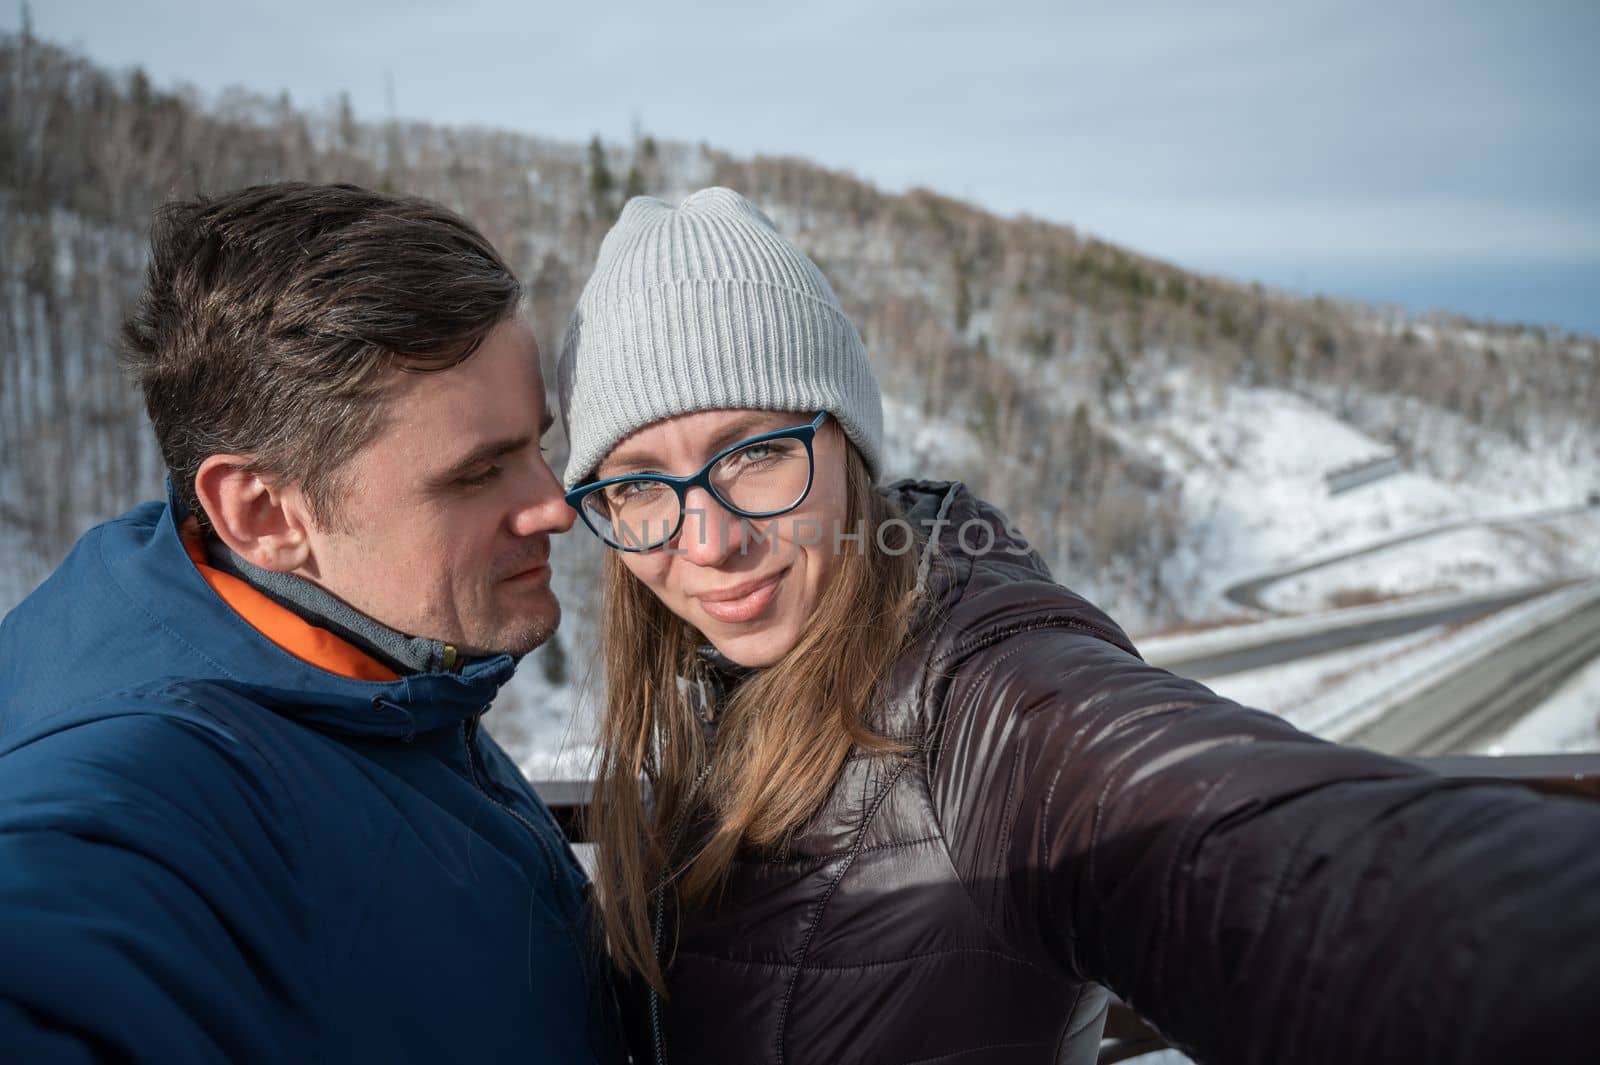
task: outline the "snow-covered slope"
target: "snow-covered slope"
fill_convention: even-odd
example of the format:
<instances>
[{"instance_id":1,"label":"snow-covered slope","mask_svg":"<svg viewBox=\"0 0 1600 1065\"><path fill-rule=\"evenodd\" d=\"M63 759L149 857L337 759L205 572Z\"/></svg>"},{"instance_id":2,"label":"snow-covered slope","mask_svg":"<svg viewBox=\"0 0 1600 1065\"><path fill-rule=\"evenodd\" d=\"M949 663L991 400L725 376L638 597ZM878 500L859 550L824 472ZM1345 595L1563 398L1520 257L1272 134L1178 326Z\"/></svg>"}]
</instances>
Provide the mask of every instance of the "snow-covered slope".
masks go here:
<instances>
[{"instance_id":1,"label":"snow-covered slope","mask_svg":"<svg viewBox=\"0 0 1600 1065\"><path fill-rule=\"evenodd\" d=\"M1571 506L1600 488L1600 341L1533 327L1505 326L1300 297L1189 271L1050 223L996 214L926 189L896 195L792 157L735 158L706 145L658 141L639 131L631 144L562 143L505 131L346 121L242 94L220 107L138 86L67 51L34 42L16 113L50 116L51 137L30 121L0 133L30 184L0 196L0 561L0 610L27 593L85 527L161 490L161 460L114 357L117 322L140 281L150 211L200 178L213 191L276 178L337 180L404 189L452 205L480 224L528 284L530 314L547 353L552 351L626 186L673 200L695 187L724 183L750 195L824 270L871 350L886 395L887 475L966 479L1011 516L1066 582L1139 633L1254 621L1262 612L1236 591L1243 581L1446 524L1450 533L1392 545L1260 590L1264 607L1286 612L1585 574L1595 567L1593 514L1489 529L1465 523ZM532 655L490 721L535 771L575 765L587 741L600 550L579 531L555 548L556 586L567 607L558 642ZM1400 472L1334 496L1326 474L1364 459L1393 455ZM14 39L0 42L0 59L16 59ZM155 136L130 136L157 118Z\"/></svg>"},{"instance_id":2,"label":"snow-covered slope","mask_svg":"<svg viewBox=\"0 0 1600 1065\"><path fill-rule=\"evenodd\" d=\"M1185 631L1201 630L1200 636L1167 635L1158 644L1170 654L1225 622L1231 638L1246 635L1263 612L1246 610L1223 594L1241 581L1377 545L1376 551L1309 571L1264 589L1263 600L1274 611L1307 617L1296 627L1317 626L1316 615L1371 602L1500 589L1600 574L1600 507L1549 519L1546 512L1587 503L1587 486L1600 484L1600 459L1592 445L1579 462L1514 446L1458 424L1455 445L1489 457L1479 465L1454 467L1448 477L1408 464L1395 476L1335 496L1323 477L1330 470L1390 449L1306 397L1272 389L1235 387L1216 403L1197 393L1186 396L1181 374L1171 382L1175 401L1151 430L1124 440L1181 480L1185 511L1183 534L1167 565L1193 590L1194 611ZM1478 627L1431 629L1396 640L1331 653L1298 664L1220 678L1212 684L1225 694L1319 729L1365 698L1448 659L1488 633L1518 623L1518 610ZM590 750L594 685L584 686L583 650L573 654L570 683L552 686L532 661L512 687L501 734L534 774L579 775ZM986 447L961 419L928 420L914 400L890 395L885 399L889 472L946 476L985 461ZM569 622L587 627L587 589L565 584ZM1425 533L1442 525L1453 530L1382 549L1388 540ZM1502 522L1530 513L1535 520L1508 525L1459 527L1459 522ZM1099 594L1091 577L1068 581L1093 597ZM580 649L590 633L571 637ZM1125 619L1114 600L1101 601Z\"/></svg>"},{"instance_id":3,"label":"snow-covered slope","mask_svg":"<svg viewBox=\"0 0 1600 1065\"><path fill-rule=\"evenodd\" d=\"M1158 460L1182 485L1187 531L1169 563L1193 592L1195 623L1240 612L1223 593L1245 580L1323 560L1443 526L1534 517L1533 521L1492 529L1466 528L1330 565L1273 586L1262 594L1264 604L1281 613L1304 613L1413 594L1509 587L1600 572L1600 509L1552 518L1546 512L1587 505L1589 493L1600 489L1600 433L1575 447L1543 450L1518 446L1435 410L1417 409L1415 421L1435 436L1435 452L1401 458L1401 473L1334 495L1324 479L1330 471L1394 450L1307 397L1267 388L1231 388L1217 400L1188 386L1180 373L1173 382L1174 404L1148 428L1127 435L1126 444ZM1469 452L1479 457L1472 463L1456 460ZM1448 422L1448 439L1434 426Z\"/></svg>"}]
</instances>

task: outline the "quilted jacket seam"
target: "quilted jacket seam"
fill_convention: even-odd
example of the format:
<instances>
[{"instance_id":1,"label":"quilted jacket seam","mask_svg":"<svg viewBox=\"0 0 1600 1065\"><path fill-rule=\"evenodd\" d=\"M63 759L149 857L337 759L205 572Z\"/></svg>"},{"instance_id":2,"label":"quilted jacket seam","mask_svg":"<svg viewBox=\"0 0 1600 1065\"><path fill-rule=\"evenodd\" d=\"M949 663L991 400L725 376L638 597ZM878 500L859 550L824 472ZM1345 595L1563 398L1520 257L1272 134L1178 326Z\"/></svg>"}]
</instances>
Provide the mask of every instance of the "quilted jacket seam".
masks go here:
<instances>
[{"instance_id":1,"label":"quilted jacket seam","mask_svg":"<svg viewBox=\"0 0 1600 1065\"><path fill-rule=\"evenodd\" d=\"M952 1061L971 1055L992 1050L1005 1049L1017 1049L1042 1045L1036 1041L993 1043L964 1049L928 1058L921 1058L898 1063L898 1065L935 1065L939 1062Z\"/></svg>"},{"instance_id":2,"label":"quilted jacket seam","mask_svg":"<svg viewBox=\"0 0 1600 1065\"><path fill-rule=\"evenodd\" d=\"M930 673L933 667L942 665L953 659L973 654L1015 635L1036 631L1056 629L1072 631L1101 640L1127 652L1098 627L1075 619L1058 616L1048 616L1036 620L1012 622L985 630L982 634L971 639L951 646L929 657Z\"/></svg>"},{"instance_id":3,"label":"quilted jacket seam","mask_svg":"<svg viewBox=\"0 0 1600 1065\"><path fill-rule=\"evenodd\" d=\"M992 957L1039 972L1038 966L1019 956L985 947L949 947L894 959L846 964L807 964L801 967L808 973L850 972L862 970L886 968L948 956L978 954ZM733 966L768 969L787 969L797 967L793 961L765 961L757 959L740 959L702 952L679 949L677 957L689 957Z\"/></svg>"},{"instance_id":4,"label":"quilted jacket seam","mask_svg":"<svg viewBox=\"0 0 1600 1065\"><path fill-rule=\"evenodd\" d=\"M1054 1061L1059 1062L1066 1044L1084 1029L1082 1024L1074 1025L1078 1008L1088 987L1087 983L1079 982L1071 1004L1066 1013L1067 1021L1063 1028L1062 1032L1056 1041L1052 1057Z\"/></svg>"},{"instance_id":5,"label":"quilted jacket seam","mask_svg":"<svg viewBox=\"0 0 1600 1065\"><path fill-rule=\"evenodd\" d=\"M816 855L809 855L796 858L739 858L732 864L739 866L785 865L827 863L850 855L851 847ZM943 842L943 837L937 834L907 840L876 844L862 848L859 853L862 855L922 845L932 842Z\"/></svg>"},{"instance_id":6,"label":"quilted jacket seam","mask_svg":"<svg viewBox=\"0 0 1600 1065\"><path fill-rule=\"evenodd\" d=\"M784 1060L784 1041L790 1009L800 973L805 969L806 957L828 905L842 880L858 856L867 830L875 820L885 801L910 762L902 762L883 786L857 832L856 842L848 856L830 882L818 902L795 960L792 972L781 1004L776 1026L776 1060L781 1065Z\"/></svg>"}]
</instances>

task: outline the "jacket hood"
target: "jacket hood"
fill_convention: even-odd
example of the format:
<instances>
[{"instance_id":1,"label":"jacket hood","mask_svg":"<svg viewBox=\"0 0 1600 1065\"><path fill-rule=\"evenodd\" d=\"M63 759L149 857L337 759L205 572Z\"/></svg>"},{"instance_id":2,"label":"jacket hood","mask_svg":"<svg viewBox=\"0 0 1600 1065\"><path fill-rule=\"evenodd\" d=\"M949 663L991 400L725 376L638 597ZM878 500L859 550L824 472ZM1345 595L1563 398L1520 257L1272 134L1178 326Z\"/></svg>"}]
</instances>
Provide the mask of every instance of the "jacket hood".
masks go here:
<instances>
[{"instance_id":1,"label":"jacket hood","mask_svg":"<svg viewBox=\"0 0 1600 1065\"><path fill-rule=\"evenodd\" d=\"M1086 630L1136 656L1137 652L1125 632L1099 608L1057 583L1042 558L1000 510L980 499L960 482L905 479L888 485L882 491L899 509L920 539L917 589L922 609L915 629L928 621L975 642L1005 630L1051 625Z\"/></svg>"},{"instance_id":2,"label":"jacket hood","mask_svg":"<svg viewBox=\"0 0 1600 1065\"><path fill-rule=\"evenodd\" d=\"M473 661L459 673L417 673L386 682L354 681L292 656L262 635L213 592L187 555L179 533L183 506L169 493L168 503L149 502L87 532L53 575L0 623L0 734L116 692L157 682L208 682L239 691L285 715L326 730L349 734L410 739L415 734L454 725L485 710L516 667L510 654Z\"/></svg>"}]
</instances>

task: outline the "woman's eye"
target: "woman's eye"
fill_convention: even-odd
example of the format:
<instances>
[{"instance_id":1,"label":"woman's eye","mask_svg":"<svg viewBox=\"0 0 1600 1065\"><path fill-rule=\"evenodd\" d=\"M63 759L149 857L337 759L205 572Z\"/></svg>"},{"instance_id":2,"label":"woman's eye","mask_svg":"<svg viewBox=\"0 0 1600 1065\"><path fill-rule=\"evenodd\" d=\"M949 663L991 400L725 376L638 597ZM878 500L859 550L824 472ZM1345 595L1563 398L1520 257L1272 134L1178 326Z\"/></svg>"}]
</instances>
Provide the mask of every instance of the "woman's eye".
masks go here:
<instances>
[{"instance_id":1,"label":"woman's eye","mask_svg":"<svg viewBox=\"0 0 1600 1065\"><path fill-rule=\"evenodd\" d=\"M731 458L736 467L756 468L766 466L788 457L790 450L787 441L774 441L751 445L735 453Z\"/></svg>"},{"instance_id":2,"label":"woman's eye","mask_svg":"<svg viewBox=\"0 0 1600 1065\"><path fill-rule=\"evenodd\" d=\"M654 493L661 490L662 486L655 482L626 482L606 488L606 496L614 503L620 503L648 498Z\"/></svg>"}]
</instances>

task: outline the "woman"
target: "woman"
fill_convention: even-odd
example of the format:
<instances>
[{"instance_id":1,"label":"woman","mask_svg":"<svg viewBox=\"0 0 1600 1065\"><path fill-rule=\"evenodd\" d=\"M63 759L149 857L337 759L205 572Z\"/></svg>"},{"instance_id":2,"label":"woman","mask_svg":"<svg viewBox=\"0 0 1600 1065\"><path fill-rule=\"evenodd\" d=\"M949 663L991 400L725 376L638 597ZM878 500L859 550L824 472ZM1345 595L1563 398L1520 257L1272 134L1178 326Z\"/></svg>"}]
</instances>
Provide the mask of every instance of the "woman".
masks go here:
<instances>
[{"instance_id":1,"label":"woman","mask_svg":"<svg viewBox=\"0 0 1600 1065\"><path fill-rule=\"evenodd\" d=\"M1369 752L1330 745L1144 663L1112 620L1058 584L1001 515L958 485L921 481L874 489L882 453L880 396L860 340L817 268L737 193L708 188L680 205L634 199L604 244L561 353L560 395L571 444L567 498L607 545L602 629L607 690L592 828L599 845L598 892L614 957L640 993L632 1019L638 1059L656 1062L1093 1062L1110 988L1201 1059L1224 1061L1508 1060L1535 1051L1557 1057L1596 1022L1571 1016L1598 974L1594 954L1562 964L1574 934L1592 934L1600 907L1574 871L1593 876L1599 816L1581 804L1544 801L1513 786L1461 786Z\"/></svg>"}]
</instances>

